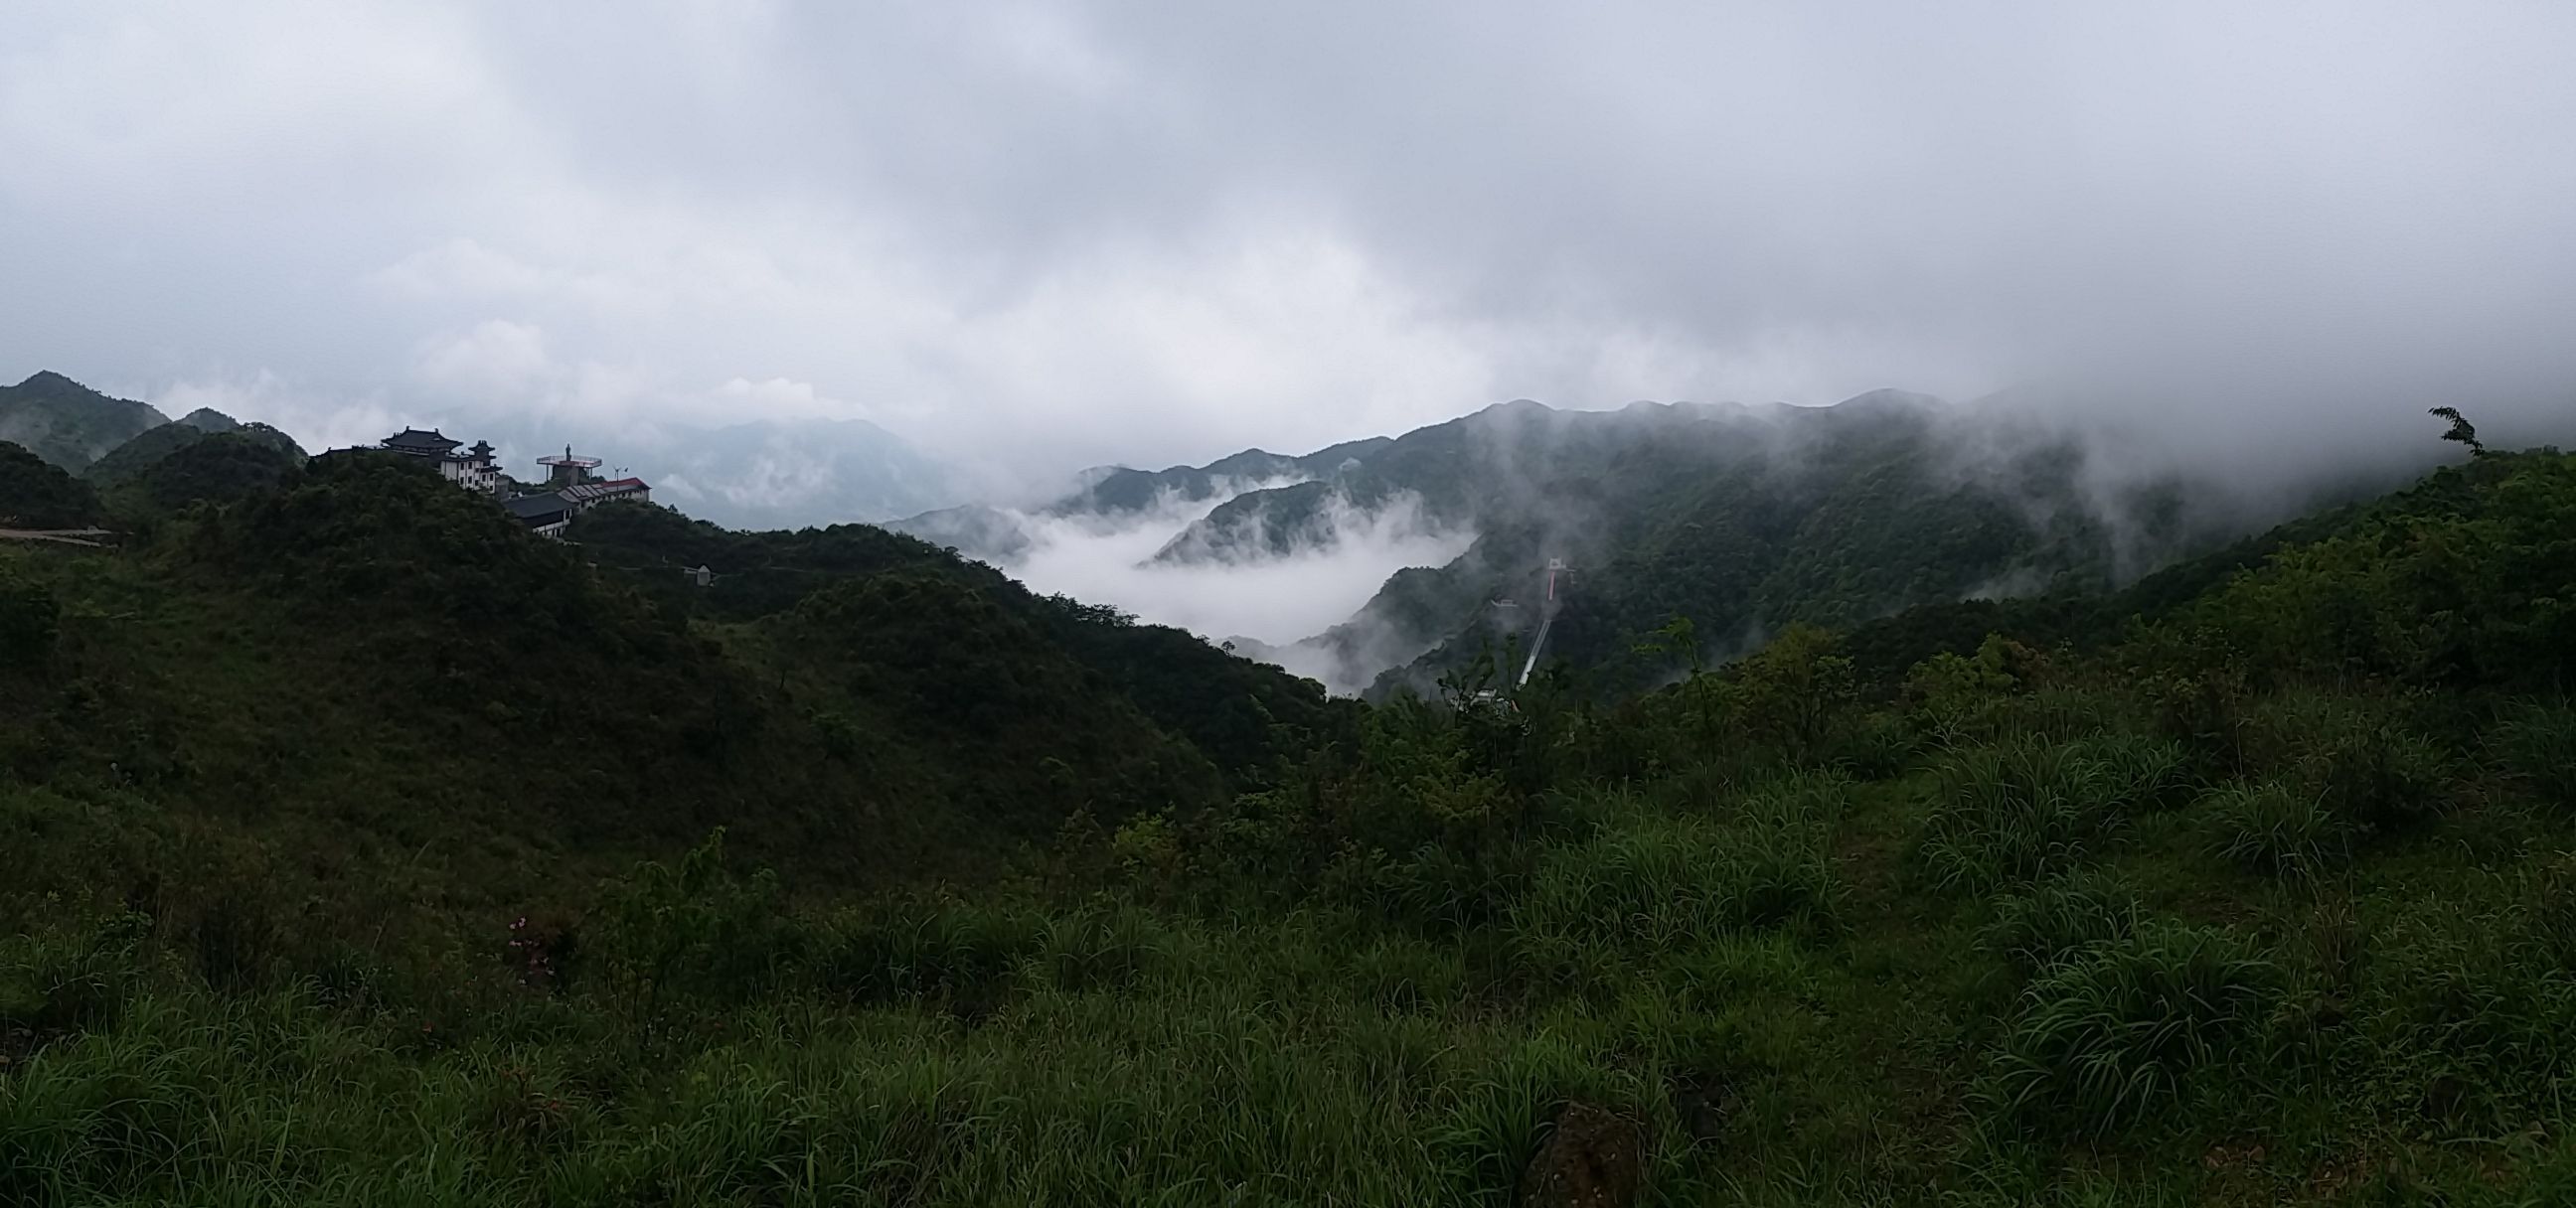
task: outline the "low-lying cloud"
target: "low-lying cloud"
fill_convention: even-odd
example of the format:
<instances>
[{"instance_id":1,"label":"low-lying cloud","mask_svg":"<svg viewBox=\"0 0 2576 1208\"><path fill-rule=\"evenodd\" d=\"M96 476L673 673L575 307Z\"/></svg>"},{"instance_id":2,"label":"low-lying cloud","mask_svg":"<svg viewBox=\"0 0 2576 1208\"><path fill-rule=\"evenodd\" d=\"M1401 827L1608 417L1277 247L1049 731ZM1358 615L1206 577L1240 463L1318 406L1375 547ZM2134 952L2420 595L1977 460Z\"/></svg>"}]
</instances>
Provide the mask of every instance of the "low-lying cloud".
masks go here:
<instances>
[{"instance_id":1,"label":"low-lying cloud","mask_svg":"<svg viewBox=\"0 0 2576 1208\"><path fill-rule=\"evenodd\" d=\"M1005 563L1003 568L1035 590L1117 605L1148 622L1178 626L1217 642L1244 636L1269 646L1287 646L1349 619L1398 568L1443 565L1465 551L1475 534L1426 522L1417 500L1404 497L1371 511L1340 504L1327 510L1328 539L1298 543L1286 555L1263 554L1176 563L1153 558L1171 539L1236 494L1268 484L1244 483L1195 503L1167 493L1153 508L1113 516L1012 513L1031 545ZM1308 675L1317 669L1290 667Z\"/></svg>"}]
</instances>

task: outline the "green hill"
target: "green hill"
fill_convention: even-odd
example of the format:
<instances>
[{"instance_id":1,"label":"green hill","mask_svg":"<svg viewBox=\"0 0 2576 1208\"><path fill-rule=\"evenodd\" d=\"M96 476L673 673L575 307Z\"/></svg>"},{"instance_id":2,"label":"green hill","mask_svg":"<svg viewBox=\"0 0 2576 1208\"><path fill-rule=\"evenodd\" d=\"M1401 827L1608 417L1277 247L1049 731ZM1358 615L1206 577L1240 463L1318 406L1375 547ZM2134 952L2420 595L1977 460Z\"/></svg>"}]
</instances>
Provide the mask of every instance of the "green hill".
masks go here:
<instances>
[{"instance_id":1,"label":"green hill","mask_svg":"<svg viewBox=\"0 0 2576 1208\"><path fill-rule=\"evenodd\" d=\"M276 461L300 465L306 454L293 439L277 429L264 424L241 424L210 410L200 409L181 420L150 428L104 454L80 472L82 477L104 491L112 492L144 475L149 469L182 448L219 436L230 437L235 447L247 446L269 450Z\"/></svg>"},{"instance_id":2,"label":"green hill","mask_svg":"<svg viewBox=\"0 0 2576 1208\"><path fill-rule=\"evenodd\" d=\"M165 423L147 429L103 454L80 471L83 479L103 489L113 487L131 479L156 462L178 449L206 437L208 433L194 426L177 423Z\"/></svg>"},{"instance_id":3,"label":"green hill","mask_svg":"<svg viewBox=\"0 0 2576 1208\"><path fill-rule=\"evenodd\" d=\"M148 404L108 397L50 371L42 371L11 387L0 387L0 440L22 445L45 460L75 475L119 445L169 421Z\"/></svg>"},{"instance_id":4,"label":"green hill","mask_svg":"<svg viewBox=\"0 0 2576 1208\"><path fill-rule=\"evenodd\" d=\"M233 501L285 486L302 475L306 461L290 439L256 423L232 431L203 436L172 451L142 469L133 479L108 490L109 503L121 514L146 517L164 515L194 503Z\"/></svg>"}]
</instances>

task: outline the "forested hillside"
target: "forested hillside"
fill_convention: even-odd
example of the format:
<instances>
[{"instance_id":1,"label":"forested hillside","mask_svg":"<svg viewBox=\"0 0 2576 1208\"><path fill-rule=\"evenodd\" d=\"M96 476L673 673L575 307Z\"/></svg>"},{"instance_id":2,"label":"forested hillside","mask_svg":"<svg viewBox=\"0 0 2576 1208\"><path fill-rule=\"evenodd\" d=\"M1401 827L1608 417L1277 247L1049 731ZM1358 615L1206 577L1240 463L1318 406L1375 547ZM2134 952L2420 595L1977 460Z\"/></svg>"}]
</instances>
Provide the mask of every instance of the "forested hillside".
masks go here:
<instances>
[{"instance_id":1,"label":"forested hillside","mask_svg":"<svg viewBox=\"0 0 2576 1208\"><path fill-rule=\"evenodd\" d=\"M2485 454L2388 498L2320 515L2108 593L1910 610L1847 632L1795 625L1732 665L1694 664L1684 625L1661 634L1679 682L1611 697L1548 673L1517 689L1472 662L1430 701L1327 705L1305 684L865 526L746 536L631 505L586 515L569 547L531 538L486 504L407 466L344 457L232 501L188 507L118 551L0 548L0 842L11 855L0 911L0 1201L822 1202L1017 1203L2547 1203L2576 1189L2566 1085L2576 1074L2576 709L2576 457Z\"/></svg>"},{"instance_id":2,"label":"forested hillside","mask_svg":"<svg viewBox=\"0 0 2576 1208\"><path fill-rule=\"evenodd\" d=\"M2178 476L2113 476L2096 467L2086 434L2024 425L1917 396L1882 391L1823 409L1637 405L1616 413L1564 413L1521 402L1409 435L1332 482L1246 495L1226 503L1164 555L1250 543L1284 547L1322 538L1329 507L1348 501L1418 500L1428 516L1472 528L1478 541L1452 564L1398 573L1353 619L1305 644L1341 656L1353 672L1394 665L1374 689L1422 691L1484 652L1534 639L1544 566L1554 558L1575 568L1545 653L1605 691L1622 692L1677 672L1674 659L1640 660L1637 645L1678 618L1690 620L1699 659L1731 658L1787 623L1847 626L1916 605L2061 590L2095 594L2245 523L2222 496L2191 492Z\"/></svg>"}]
</instances>

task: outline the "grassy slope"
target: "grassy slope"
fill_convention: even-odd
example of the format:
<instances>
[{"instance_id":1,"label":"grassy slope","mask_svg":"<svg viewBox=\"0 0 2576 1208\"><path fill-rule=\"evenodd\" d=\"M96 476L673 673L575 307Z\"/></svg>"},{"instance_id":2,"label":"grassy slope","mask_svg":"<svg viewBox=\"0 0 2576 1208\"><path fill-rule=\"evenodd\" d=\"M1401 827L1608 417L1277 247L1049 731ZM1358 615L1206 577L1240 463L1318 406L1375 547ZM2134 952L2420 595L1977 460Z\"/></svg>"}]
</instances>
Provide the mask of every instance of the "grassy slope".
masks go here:
<instances>
[{"instance_id":1,"label":"grassy slope","mask_svg":"<svg viewBox=\"0 0 2576 1208\"><path fill-rule=\"evenodd\" d=\"M2576 581L2562 535L2576 501L2576 460L2528 457L2444 474L2368 519L2180 602L2167 623L2089 659L2009 648L1925 668L1896 705L1864 708L1829 648L1787 639L1748 663L1604 713L1536 691L1515 710L1378 709L1357 748L1235 802L1062 837L1042 877L968 894L857 895L798 906L709 853L602 887L574 921L485 916L452 944L350 952L231 986L207 973L221 940L55 907L0 954L0 1044L37 1051L0 1074L0 1197L71 1201L222 1192L235 1202L1502 1203L1559 1103L1598 1102L1645 1125L1649 1203L2555 1203L2576 1191L2565 1087L2576 1072L2574 712L2535 691L2576 649L2532 584ZM2297 600L2352 601L2347 627L2266 627ZM2459 625L2418 624L2440 595L2457 597Z\"/></svg>"}]
</instances>

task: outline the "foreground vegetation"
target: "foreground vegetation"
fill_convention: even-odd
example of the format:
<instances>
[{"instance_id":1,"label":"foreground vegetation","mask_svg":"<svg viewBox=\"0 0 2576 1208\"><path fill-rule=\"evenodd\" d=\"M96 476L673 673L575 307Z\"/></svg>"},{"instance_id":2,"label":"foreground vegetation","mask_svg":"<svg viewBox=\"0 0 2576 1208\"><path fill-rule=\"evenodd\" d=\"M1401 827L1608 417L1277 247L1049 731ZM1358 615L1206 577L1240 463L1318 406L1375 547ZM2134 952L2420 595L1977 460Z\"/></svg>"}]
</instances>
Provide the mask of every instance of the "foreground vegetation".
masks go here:
<instances>
[{"instance_id":1,"label":"foreground vegetation","mask_svg":"<svg viewBox=\"0 0 2576 1208\"><path fill-rule=\"evenodd\" d=\"M793 719L834 691L920 693L905 742L946 742L991 709L1058 744L1118 741L1053 711L1108 708L1179 761L1113 795L1000 777L972 783L1027 794L1012 825L942 831L995 852L989 864L922 870L744 842L748 832L830 841L830 812L802 802L792 828L691 762L760 770L809 750L746 731L691 749L695 713L579 731L600 752L682 751L634 781L593 773L657 824L624 826L534 803L543 826L598 825L615 843L546 845L508 811L441 796L426 815L371 798L352 756L328 782L367 807L334 815L298 756L215 792L254 727L194 737L195 771L153 770L149 734L105 772L95 744L167 703L105 623L150 584L197 584L206 601L380 580L361 543L286 549L295 494L182 516L162 553L17 558L0 598L17 700L86 682L87 715L50 710L51 746L13 745L0 816L11 871L0 914L0 1203L1513 1203L1587 1185L1615 1204L2545 1204L2576 1198L2576 707L2576 458L2492 455L2272 544L2241 573L2178 571L2121 626L2051 605L1896 618L1850 638L1793 628L1752 657L1633 700L1601 699L1560 678L1494 693L1488 663L1338 727L1323 710L1234 747L1103 629L1081 634L928 563L856 566L860 545L770 539L739 595L652 602L505 533L443 545L449 559L503 558L474 589L534 581L533 598L473 616L483 641L556 672L629 677L547 593L572 591L619 626L669 626L662 680L615 682ZM890 579L1012 639L1029 673L931 681L935 654L826 644ZM596 542L613 574L644 574L720 536L632 513ZM296 648L243 608L226 655L319 672L340 654ZM152 648L191 691L235 693L212 647L178 636ZM502 652L398 682L436 719L459 674L500 674ZM451 640L404 588L363 599ZM1638 643L1684 663L1698 646L1680 627ZM538 760L495 727L480 761ZM1033 753L1000 743L939 749L1005 764ZM401 711L315 684L332 709ZM532 689L510 706L546 716L570 704ZM962 779L903 782L971 803ZM528 609L560 630L521 644ZM44 631L66 598L91 618ZM669 806L673 784L722 808Z\"/></svg>"}]
</instances>

